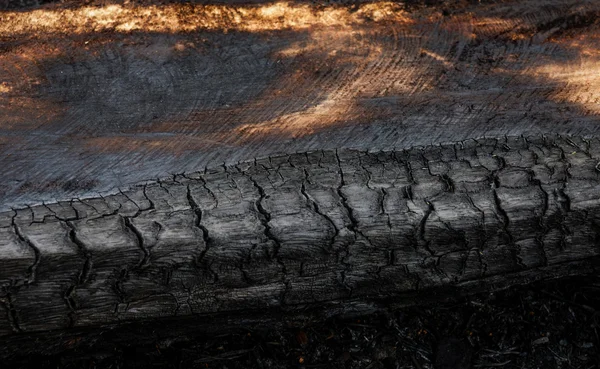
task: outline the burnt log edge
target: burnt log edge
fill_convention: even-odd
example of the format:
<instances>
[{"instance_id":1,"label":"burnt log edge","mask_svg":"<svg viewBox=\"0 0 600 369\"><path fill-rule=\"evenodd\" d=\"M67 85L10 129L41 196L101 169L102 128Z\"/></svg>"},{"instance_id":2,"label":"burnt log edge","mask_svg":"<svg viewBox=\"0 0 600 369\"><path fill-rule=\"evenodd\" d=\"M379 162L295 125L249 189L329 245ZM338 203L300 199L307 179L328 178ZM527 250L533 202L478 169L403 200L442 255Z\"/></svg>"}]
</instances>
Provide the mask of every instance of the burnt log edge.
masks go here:
<instances>
[{"instance_id":1,"label":"burnt log edge","mask_svg":"<svg viewBox=\"0 0 600 369\"><path fill-rule=\"evenodd\" d=\"M331 318L376 313L419 304L434 303L546 279L595 274L600 260L600 182L600 139L561 136L519 137L472 139L450 144L374 153L353 150L319 151L270 157L149 182L110 195L31 206L0 214L0 357L7 358L27 352L50 353L107 339L125 343L174 339L230 329L299 325Z\"/></svg>"}]
</instances>

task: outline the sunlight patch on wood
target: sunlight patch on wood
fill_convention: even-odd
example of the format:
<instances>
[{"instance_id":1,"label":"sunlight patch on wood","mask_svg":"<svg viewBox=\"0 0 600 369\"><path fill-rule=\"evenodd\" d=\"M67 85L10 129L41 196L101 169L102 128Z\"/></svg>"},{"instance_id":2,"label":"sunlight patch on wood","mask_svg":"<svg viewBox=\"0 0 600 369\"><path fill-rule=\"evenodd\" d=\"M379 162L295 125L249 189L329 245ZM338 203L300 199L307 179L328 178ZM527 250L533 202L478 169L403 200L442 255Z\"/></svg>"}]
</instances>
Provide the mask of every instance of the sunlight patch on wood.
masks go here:
<instances>
[{"instance_id":1,"label":"sunlight patch on wood","mask_svg":"<svg viewBox=\"0 0 600 369\"><path fill-rule=\"evenodd\" d=\"M0 83L0 94L6 94L11 92L12 91L12 87L8 84L4 82L2 83Z\"/></svg>"},{"instance_id":2,"label":"sunlight patch on wood","mask_svg":"<svg viewBox=\"0 0 600 369\"><path fill-rule=\"evenodd\" d=\"M257 32L288 29L304 29L316 26L348 26L386 21L401 22L412 22L400 4L389 2L380 2L360 5L356 11L352 11L348 7L332 6L321 8L306 4L293 4L286 2L261 5L199 5L181 4L138 6L121 5L89 6L62 9L50 7L24 12L7 12L0 14L0 36L37 35L42 33L75 34L110 31L121 32L135 31L177 33L203 30L214 31L234 31Z\"/></svg>"},{"instance_id":3,"label":"sunlight patch on wood","mask_svg":"<svg viewBox=\"0 0 600 369\"><path fill-rule=\"evenodd\" d=\"M454 65L442 55L416 46L427 40L421 39L413 44L407 45L397 38L399 34L408 35L414 32L404 24L390 24L386 30L377 30L366 27L344 30L332 30L327 28L311 32L309 41L294 43L277 53L277 57L306 59L305 66L318 60L318 68L325 68L324 72L316 75L310 70L299 70L291 73L278 83L281 86L290 86L288 90L277 91L278 96L287 96L291 99L300 99L299 93L310 93L310 90L299 90L295 81L312 80L319 81L312 88L321 96L303 109L284 114L272 119L255 122L245 122L237 127L231 135L244 139L272 135L297 138L314 134L337 125L355 122L369 122L387 115L387 107L380 106L376 111L363 104L381 98L396 98L431 89L436 77L425 73L440 67L416 63L406 62L418 58L420 53L425 52L442 66L449 68Z\"/></svg>"},{"instance_id":4,"label":"sunlight patch on wood","mask_svg":"<svg viewBox=\"0 0 600 369\"><path fill-rule=\"evenodd\" d=\"M571 50L575 50L584 58L595 58L600 59L600 26L594 28L594 32L588 32L584 34L579 34L572 37L555 39L549 40Z\"/></svg>"},{"instance_id":5,"label":"sunlight patch on wood","mask_svg":"<svg viewBox=\"0 0 600 369\"><path fill-rule=\"evenodd\" d=\"M352 117L349 113L352 107L351 101L340 101L332 98L328 98L314 107L302 111L284 115L271 121L262 122L255 124L243 124L236 129L237 133L243 136L263 136L267 134L282 134L286 136L299 137L312 134L318 129L325 127L343 119L350 120Z\"/></svg>"},{"instance_id":6,"label":"sunlight patch on wood","mask_svg":"<svg viewBox=\"0 0 600 369\"><path fill-rule=\"evenodd\" d=\"M569 103L581 108L594 115L600 114L600 31L597 26L583 34L579 34L574 37L567 35L549 40L551 42L570 52L576 52L578 59L548 63L533 70L532 75L558 85L553 94L548 97L559 103Z\"/></svg>"},{"instance_id":7,"label":"sunlight patch on wood","mask_svg":"<svg viewBox=\"0 0 600 369\"><path fill-rule=\"evenodd\" d=\"M451 62L447 60L447 58L433 51L427 50L425 49L421 49L421 53L439 62L448 68L452 67L453 65Z\"/></svg>"},{"instance_id":8,"label":"sunlight patch on wood","mask_svg":"<svg viewBox=\"0 0 600 369\"><path fill-rule=\"evenodd\" d=\"M41 56L48 57L56 55L58 51L48 46L32 48L22 44L17 53L10 53L0 54L0 78L4 80L0 84L0 129L29 129L56 118L64 112L64 107L46 99L40 99L35 92L38 87L44 83L44 79L37 62Z\"/></svg>"},{"instance_id":9,"label":"sunlight patch on wood","mask_svg":"<svg viewBox=\"0 0 600 369\"><path fill-rule=\"evenodd\" d=\"M560 103L567 102L578 106L592 114L600 114L600 58L592 58L596 60L583 60L576 69L573 65L554 64L546 65L541 67L536 70L535 74L543 78L556 83L560 86L550 97L553 100Z\"/></svg>"}]
</instances>

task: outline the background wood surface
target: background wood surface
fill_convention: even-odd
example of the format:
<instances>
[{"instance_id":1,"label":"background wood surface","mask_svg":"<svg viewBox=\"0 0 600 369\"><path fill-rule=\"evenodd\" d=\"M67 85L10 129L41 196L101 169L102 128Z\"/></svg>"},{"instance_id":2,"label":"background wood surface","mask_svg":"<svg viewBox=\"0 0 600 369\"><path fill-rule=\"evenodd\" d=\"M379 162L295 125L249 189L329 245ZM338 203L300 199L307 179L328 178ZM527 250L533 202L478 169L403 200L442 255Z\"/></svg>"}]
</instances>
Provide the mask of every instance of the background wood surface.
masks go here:
<instances>
[{"instance_id":1,"label":"background wood surface","mask_svg":"<svg viewBox=\"0 0 600 369\"><path fill-rule=\"evenodd\" d=\"M600 92L599 1L577 0L368 2L348 4L304 2L242 4L235 2L204 4L99 1L54 3L15 9L26 2L7 0L0 17L0 209L113 192L140 181L273 154L332 148L391 149L489 136L550 133L590 136L597 134Z\"/></svg>"}]
</instances>

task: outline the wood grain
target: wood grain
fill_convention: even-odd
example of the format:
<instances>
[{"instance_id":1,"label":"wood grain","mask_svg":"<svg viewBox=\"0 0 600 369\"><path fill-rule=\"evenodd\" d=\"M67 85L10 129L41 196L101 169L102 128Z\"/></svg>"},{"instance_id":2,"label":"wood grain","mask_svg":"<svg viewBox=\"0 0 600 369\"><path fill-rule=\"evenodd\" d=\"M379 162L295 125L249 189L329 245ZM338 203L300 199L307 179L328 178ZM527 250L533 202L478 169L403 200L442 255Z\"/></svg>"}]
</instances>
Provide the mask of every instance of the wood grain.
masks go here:
<instances>
[{"instance_id":1,"label":"wood grain","mask_svg":"<svg viewBox=\"0 0 600 369\"><path fill-rule=\"evenodd\" d=\"M362 2L347 5L306 2L237 4L233 3L192 4L139 2L68 2L0 12L0 154L2 209L116 192L138 182L212 166L274 155L320 149L356 148L370 150L395 149L475 138L525 134L558 133L589 137L597 134L600 84L598 78L598 2L574 0L506 1L408 3Z\"/></svg>"},{"instance_id":2,"label":"wood grain","mask_svg":"<svg viewBox=\"0 0 600 369\"><path fill-rule=\"evenodd\" d=\"M354 313L358 314L500 288L541 279L598 272L598 200L600 84L599 2L590 0L461 1L320 3L316 2L216 2L206 3L100 1L47 3L8 0L0 17L0 356L72 347L82 340L93 342L112 332L121 338L138 340L151 339L158 330L165 336L257 323L271 325Z\"/></svg>"}]
</instances>

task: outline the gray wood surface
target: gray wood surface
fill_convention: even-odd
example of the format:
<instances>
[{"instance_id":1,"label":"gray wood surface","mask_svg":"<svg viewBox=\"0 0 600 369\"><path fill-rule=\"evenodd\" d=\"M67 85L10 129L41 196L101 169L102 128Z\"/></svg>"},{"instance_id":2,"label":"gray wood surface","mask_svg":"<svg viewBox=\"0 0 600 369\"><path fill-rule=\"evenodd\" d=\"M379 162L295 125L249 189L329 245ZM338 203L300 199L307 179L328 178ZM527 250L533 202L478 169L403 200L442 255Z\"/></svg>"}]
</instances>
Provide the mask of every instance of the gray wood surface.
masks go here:
<instances>
[{"instance_id":1,"label":"gray wood surface","mask_svg":"<svg viewBox=\"0 0 600 369\"><path fill-rule=\"evenodd\" d=\"M2 209L115 192L138 182L217 165L273 155L319 149L353 148L379 150L475 138L524 134L557 133L591 136L597 133L600 90L598 18L600 3L594 0L507 0L499 1L448 1L380 3L341 5L310 2L239 4L230 3L194 4L101 1L53 3L38 7L0 11L0 205Z\"/></svg>"},{"instance_id":2,"label":"gray wood surface","mask_svg":"<svg viewBox=\"0 0 600 369\"><path fill-rule=\"evenodd\" d=\"M269 312L297 312L317 306L328 313L341 312L330 304L337 302L373 311L384 301L408 305L418 302L415 293L443 300L449 294L432 295L432 291L441 290L470 293L537 279L592 273L599 260L600 218L600 139L517 137L504 140L471 140L453 145L374 153L347 150L323 151L275 157L223 167L139 186L117 195L31 207L0 214L0 282L3 288L0 297L0 335L118 324L122 321L238 313L246 320Z\"/></svg>"}]
</instances>

